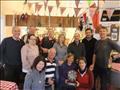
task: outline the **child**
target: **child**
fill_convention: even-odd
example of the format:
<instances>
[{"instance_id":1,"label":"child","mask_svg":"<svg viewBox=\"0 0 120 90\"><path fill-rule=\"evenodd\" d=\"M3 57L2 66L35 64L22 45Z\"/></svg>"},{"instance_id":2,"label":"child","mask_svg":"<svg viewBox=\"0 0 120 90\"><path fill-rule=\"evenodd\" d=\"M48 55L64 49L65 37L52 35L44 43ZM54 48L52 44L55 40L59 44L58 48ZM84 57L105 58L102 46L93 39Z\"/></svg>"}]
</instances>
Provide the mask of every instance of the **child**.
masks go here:
<instances>
[{"instance_id":1,"label":"child","mask_svg":"<svg viewBox=\"0 0 120 90\"><path fill-rule=\"evenodd\" d=\"M87 69L86 65L86 61L85 57L80 57L78 60L79 64L78 62L79 65L78 66L77 79L76 77L77 82L77 86L76 90L91 90L93 87L94 82L93 73L91 71Z\"/></svg>"},{"instance_id":2,"label":"child","mask_svg":"<svg viewBox=\"0 0 120 90\"><path fill-rule=\"evenodd\" d=\"M69 53L66 58L66 59L65 63L60 66L59 72L60 76L59 74L59 79L60 85L58 86L60 86L59 90L75 90L75 87L71 85L67 84L69 83L68 76L69 71L74 70L76 70L76 64L74 64L74 55L70 53Z\"/></svg>"},{"instance_id":3,"label":"child","mask_svg":"<svg viewBox=\"0 0 120 90\"><path fill-rule=\"evenodd\" d=\"M44 58L40 56L36 57L33 64L31 68L32 70L26 75L24 85L24 90L45 90L45 69L44 71L46 64Z\"/></svg>"}]
</instances>

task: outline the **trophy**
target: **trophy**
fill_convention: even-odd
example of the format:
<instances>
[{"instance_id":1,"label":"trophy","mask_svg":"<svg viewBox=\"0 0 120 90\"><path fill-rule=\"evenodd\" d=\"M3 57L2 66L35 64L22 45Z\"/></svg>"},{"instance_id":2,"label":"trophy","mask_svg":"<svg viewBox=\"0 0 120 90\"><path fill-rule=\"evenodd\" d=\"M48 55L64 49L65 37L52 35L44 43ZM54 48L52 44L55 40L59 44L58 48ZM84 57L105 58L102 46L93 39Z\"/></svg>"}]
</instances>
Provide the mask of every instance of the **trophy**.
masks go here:
<instances>
[{"instance_id":1,"label":"trophy","mask_svg":"<svg viewBox=\"0 0 120 90\"><path fill-rule=\"evenodd\" d=\"M71 85L76 87L76 80L77 74L75 70L70 70L68 73L68 81L67 85Z\"/></svg>"}]
</instances>

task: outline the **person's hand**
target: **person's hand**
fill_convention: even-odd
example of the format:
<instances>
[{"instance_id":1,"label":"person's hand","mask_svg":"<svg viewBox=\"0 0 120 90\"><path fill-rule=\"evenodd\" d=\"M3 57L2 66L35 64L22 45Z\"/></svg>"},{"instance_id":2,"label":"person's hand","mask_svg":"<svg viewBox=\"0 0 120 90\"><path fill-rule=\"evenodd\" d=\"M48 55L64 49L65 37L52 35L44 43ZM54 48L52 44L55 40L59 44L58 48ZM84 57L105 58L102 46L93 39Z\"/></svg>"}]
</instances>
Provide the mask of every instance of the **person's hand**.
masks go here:
<instances>
[{"instance_id":1,"label":"person's hand","mask_svg":"<svg viewBox=\"0 0 120 90\"><path fill-rule=\"evenodd\" d=\"M69 83L68 82L67 78L65 81L65 84Z\"/></svg>"},{"instance_id":2,"label":"person's hand","mask_svg":"<svg viewBox=\"0 0 120 90\"><path fill-rule=\"evenodd\" d=\"M53 85L54 83L54 79L53 81L50 77L48 80L49 85Z\"/></svg>"},{"instance_id":3,"label":"person's hand","mask_svg":"<svg viewBox=\"0 0 120 90\"><path fill-rule=\"evenodd\" d=\"M90 65L89 70L92 71L94 70L94 65L92 65L94 64Z\"/></svg>"},{"instance_id":4,"label":"person's hand","mask_svg":"<svg viewBox=\"0 0 120 90\"><path fill-rule=\"evenodd\" d=\"M43 52L44 53L48 53L48 49L46 48L42 48Z\"/></svg>"},{"instance_id":5,"label":"person's hand","mask_svg":"<svg viewBox=\"0 0 120 90\"><path fill-rule=\"evenodd\" d=\"M76 83L77 88L80 84L77 80Z\"/></svg>"}]
</instances>

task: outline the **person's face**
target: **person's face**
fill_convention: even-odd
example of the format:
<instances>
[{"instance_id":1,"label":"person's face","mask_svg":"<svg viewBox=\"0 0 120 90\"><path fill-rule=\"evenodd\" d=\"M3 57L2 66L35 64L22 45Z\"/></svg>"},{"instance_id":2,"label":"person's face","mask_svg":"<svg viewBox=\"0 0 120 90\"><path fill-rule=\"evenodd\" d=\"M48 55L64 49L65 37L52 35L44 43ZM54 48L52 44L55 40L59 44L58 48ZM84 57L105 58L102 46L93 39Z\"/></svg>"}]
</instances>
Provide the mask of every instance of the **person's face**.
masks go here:
<instances>
[{"instance_id":1,"label":"person's face","mask_svg":"<svg viewBox=\"0 0 120 90\"><path fill-rule=\"evenodd\" d=\"M107 30L105 29L101 29L99 30L99 34L101 38L102 39L103 39L107 37Z\"/></svg>"},{"instance_id":2,"label":"person's face","mask_svg":"<svg viewBox=\"0 0 120 90\"><path fill-rule=\"evenodd\" d=\"M67 58L67 62L70 64L72 64L74 60L74 56L71 56Z\"/></svg>"},{"instance_id":3,"label":"person's face","mask_svg":"<svg viewBox=\"0 0 120 90\"><path fill-rule=\"evenodd\" d=\"M80 70L81 68L83 70L85 68L86 64L84 60L80 60L79 63Z\"/></svg>"},{"instance_id":4,"label":"person's face","mask_svg":"<svg viewBox=\"0 0 120 90\"><path fill-rule=\"evenodd\" d=\"M31 36L29 40L28 39L29 44L34 45L36 45L36 37L35 36Z\"/></svg>"},{"instance_id":5,"label":"person's face","mask_svg":"<svg viewBox=\"0 0 120 90\"><path fill-rule=\"evenodd\" d=\"M18 27L14 28L14 30L12 30L12 33L15 38L18 39L20 35L20 29L21 28Z\"/></svg>"},{"instance_id":6,"label":"person's face","mask_svg":"<svg viewBox=\"0 0 120 90\"><path fill-rule=\"evenodd\" d=\"M59 42L60 42L64 43L65 39L66 38L62 35L61 37L60 35Z\"/></svg>"},{"instance_id":7,"label":"person's face","mask_svg":"<svg viewBox=\"0 0 120 90\"><path fill-rule=\"evenodd\" d=\"M35 34L36 30L36 28L34 27L30 27L29 30L30 35L31 34Z\"/></svg>"},{"instance_id":8,"label":"person's face","mask_svg":"<svg viewBox=\"0 0 120 90\"><path fill-rule=\"evenodd\" d=\"M53 60L56 54L56 53L55 49L50 49L49 53L48 54L48 58L51 60Z\"/></svg>"},{"instance_id":9,"label":"person's face","mask_svg":"<svg viewBox=\"0 0 120 90\"><path fill-rule=\"evenodd\" d=\"M36 69L39 71L40 71L44 68L45 64L43 61L41 61L36 65Z\"/></svg>"},{"instance_id":10,"label":"person's face","mask_svg":"<svg viewBox=\"0 0 120 90\"><path fill-rule=\"evenodd\" d=\"M54 35L54 33L51 29L49 32L48 30L48 35L49 37L53 37Z\"/></svg>"},{"instance_id":11,"label":"person's face","mask_svg":"<svg viewBox=\"0 0 120 90\"><path fill-rule=\"evenodd\" d=\"M91 38L92 37L92 33L91 30L87 30L85 33L85 34L87 38Z\"/></svg>"},{"instance_id":12,"label":"person's face","mask_svg":"<svg viewBox=\"0 0 120 90\"><path fill-rule=\"evenodd\" d=\"M75 33L74 37L75 41L79 41L80 39L80 34L79 33Z\"/></svg>"}]
</instances>

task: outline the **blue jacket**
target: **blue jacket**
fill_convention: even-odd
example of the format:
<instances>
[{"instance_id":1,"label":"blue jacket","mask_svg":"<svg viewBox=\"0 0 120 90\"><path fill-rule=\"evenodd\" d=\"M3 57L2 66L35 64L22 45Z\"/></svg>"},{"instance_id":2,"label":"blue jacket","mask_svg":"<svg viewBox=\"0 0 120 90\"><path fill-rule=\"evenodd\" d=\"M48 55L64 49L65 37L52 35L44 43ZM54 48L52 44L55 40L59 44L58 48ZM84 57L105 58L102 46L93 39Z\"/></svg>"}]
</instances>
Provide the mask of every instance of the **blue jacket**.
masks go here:
<instances>
[{"instance_id":1,"label":"blue jacket","mask_svg":"<svg viewBox=\"0 0 120 90\"><path fill-rule=\"evenodd\" d=\"M24 86L24 90L45 90L45 71L40 72L34 69L28 73L25 78Z\"/></svg>"}]
</instances>

